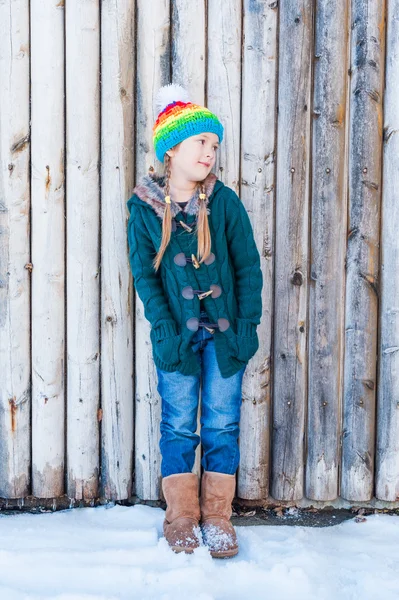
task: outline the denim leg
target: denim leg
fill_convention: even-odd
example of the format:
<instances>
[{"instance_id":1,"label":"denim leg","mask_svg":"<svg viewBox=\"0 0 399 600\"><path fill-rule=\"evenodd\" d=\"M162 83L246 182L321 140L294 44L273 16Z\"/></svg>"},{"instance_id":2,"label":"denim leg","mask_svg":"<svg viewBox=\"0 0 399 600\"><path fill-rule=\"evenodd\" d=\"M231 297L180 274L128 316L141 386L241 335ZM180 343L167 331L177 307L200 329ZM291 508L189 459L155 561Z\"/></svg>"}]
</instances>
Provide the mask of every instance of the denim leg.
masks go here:
<instances>
[{"instance_id":1,"label":"denim leg","mask_svg":"<svg viewBox=\"0 0 399 600\"><path fill-rule=\"evenodd\" d=\"M208 470L230 473L236 470L239 458L237 441L241 399L241 383L245 368L229 379L222 379L216 360L213 335L204 328L200 326L191 341L192 350L199 355L203 380L202 401L201 435L205 453L201 464ZM160 426L161 473L163 477L177 473L191 472L195 461L195 454L200 438L196 433L199 396L200 376L186 376L177 371L167 372L157 368L158 380L157 388L162 400L162 418ZM205 312L201 312L200 317L201 322L210 322Z\"/></svg>"},{"instance_id":2,"label":"denim leg","mask_svg":"<svg viewBox=\"0 0 399 600\"><path fill-rule=\"evenodd\" d=\"M214 340L209 340L203 352L201 430L201 441L203 448L203 455L201 463L204 469L208 471L214 471L229 474L235 474L239 463L240 456L238 443L240 414L242 399L242 381L246 365L236 374L228 378L223 378L217 364Z\"/></svg>"},{"instance_id":3,"label":"denim leg","mask_svg":"<svg viewBox=\"0 0 399 600\"><path fill-rule=\"evenodd\" d=\"M185 376L178 372L167 372L157 368L158 378L157 388L162 400L162 417L160 425L160 449L162 457L161 466L161 473L163 477L173 474L191 472L195 461L195 451L201 438L196 434L200 376Z\"/></svg>"}]
</instances>

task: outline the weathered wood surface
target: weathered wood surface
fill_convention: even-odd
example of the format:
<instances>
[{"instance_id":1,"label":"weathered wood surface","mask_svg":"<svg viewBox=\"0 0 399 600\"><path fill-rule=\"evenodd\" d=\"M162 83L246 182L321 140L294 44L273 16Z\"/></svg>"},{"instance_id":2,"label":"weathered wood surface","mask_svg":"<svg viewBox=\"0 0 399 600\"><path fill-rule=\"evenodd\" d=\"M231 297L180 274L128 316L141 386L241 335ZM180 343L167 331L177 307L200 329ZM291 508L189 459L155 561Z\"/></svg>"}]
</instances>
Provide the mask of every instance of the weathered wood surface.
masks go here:
<instances>
[{"instance_id":1,"label":"weathered wood surface","mask_svg":"<svg viewBox=\"0 0 399 600\"><path fill-rule=\"evenodd\" d=\"M243 57L241 135L241 165L240 196L248 212L261 258L261 266L263 277L262 301L263 311L261 322L257 329L259 340L259 349L247 366L243 380L240 432L240 462L237 481L237 496L247 499L267 498L269 491L271 397L271 359L273 295L273 235L275 186L274 181L275 159L275 129L277 70L277 8L267 3L256 3L246 0L244 4L243 27Z\"/></svg>"},{"instance_id":2,"label":"weathered wood surface","mask_svg":"<svg viewBox=\"0 0 399 600\"><path fill-rule=\"evenodd\" d=\"M29 162L30 158L29 55L29 2L25 0L10 0L0 2L0 224L0 493L1 497L16 498L27 495L30 490L30 468L31 460L30 419L31 398L30 311L30 209Z\"/></svg>"},{"instance_id":3,"label":"weathered wood surface","mask_svg":"<svg viewBox=\"0 0 399 600\"><path fill-rule=\"evenodd\" d=\"M152 128L157 116L154 107L154 100L160 86L170 83L170 16L169 3L164 0L155 0L149 3L145 0L137 0L137 67L136 74L137 82L136 91L137 95L136 116L136 153L135 170L136 180L146 173L150 166L154 166L158 172L162 167L158 161L155 165L155 155L152 142ZM161 409L161 403L157 388L157 375L152 356L150 336L150 325L144 315L144 308L139 296L135 293L136 302L135 321L135 385L135 494L143 499L152 500L160 499L160 478L161 458L159 448Z\"/></svg>"},{"instance_id":4,"label":"weathered wood surface","mask_svg":"<svg viewBox=\"0 0 399 600\"><path fill-rule=\"evenodd\" d=\"M307 303L309 211L310 132L312 42L313 37L312 20L312 2L306 0L302 5L302 11L293 3L280 3L278 106L276 220L274 315L273 397L272 482L271 493L274 498L287 500L300 499L304 493L304 445L308 363L306 351L307 327Z\"/></svg>"},{"instance_id":5,"label":"weathered wood surface","mask_svg":"<svg viewBox=\"0 0 399 600\"><path fill-rule=\"evenodd\" d=\"M382 120L382 105L384 73L385 16L383 0L353 0L352 5L351 74L349 144L349 187L348 232L346 263L345 342L341 496L349 501L369 500L373 497L375 437L376 391L377 316L379 288L379 241L381 186Z\"/></svg>"},{"instance_id":6,"label":"weathered wood surface","mask_svg":"<svg viewBox=\"0 0 399 600\"><path fill-rule=\"evenodd\" d=\"M349 7L347 0L341 0L334 3L326 1L319 2L315 20L313 121L312 128L312 184L309 291L309 369L307 415L306 497L316 500L332 500L338 497L340 449L342 377L342 366L344 343L343 333L346 233L346 187L345 152L346 115L348 76Z\"/></svg>"},{"instance_id":7,"label":"weathered wood surface","mask_svg":"<svg viewBox=\"0 0 399 600\"><path fill-rule=\"evenodd\" d=\"M100 159L100 44L99 1L85 1L69 4L65 14L66 48L66 195L67 238L66 243L67 278L67 495L78 499L96 497L98 493L100 459L98 414L100 391L100 179L99 175Z\"/></svg>"},{"instance_id":8,"label":"weathered wood surface","mask_svg":"<svg viewBox=\"0 0 399 600\"><path fill-rule=\"evenodd\" d=\"M384 101L383 154L383 178L381 228L380 311L380 335L378 355L379 359L377 417L376 460L376 479L375 496L380 500L394 501L399 499L399 236L399 206L397 194L399 179L399 168L398 164L399 144L399 20L393 16L399 14L399 0L389 0L387 6L386 72L385 77Z\"/></svg>"},{"instance_id":9,"label":"weathered wood surface","mask_svg":"<svg viewBox=\"0 0 399 600\"><path fill-rule=\"evenodd\" d=\"M33 0L31 7L31 184L32 262L34 267L32 273L32 493L41 498L61 496L64 492L65 444L65 269L64 261L65 243L65 223L64 138L65 134L64 115L64 6L55 0L49 3Z\"/></svg>"},{"instance_id":10,"label":"weathered wood surface","mask_svg":"<svg viewBox=\"0 0 399 600\"><path fill-rule=\"evenodd\" d=\"M398 295L399 249L397 239L399 220L395 191L399 184L398 156L399 51L398 0L361 0L296 4L252 0L191 4L186 0L144 2L83 0L78 3L46 3L0 0L0 425L0 496L17 500L30 494L89 502L101 496L120 501L132 495L149 501L161 498L159 436L161 406L147 320L129 270L126 230L128 214L126 203L138 178L152 166L162 172L153 150L154 99L159 87L172 81L186 87L194 101L210 106L226 127L214 172L240 195L247 209L260 253L264 281L259 350L248 365L244 376L237 495L245 499L273 499L291 502L332 501L369 502L374 493L383 503L399 499ZM198 447L194 469L199 475L201 451ZM385 45L385 6L388 14L388 37Z\"/></svg>"},{"instance_id":11,"label":"weathered wood surface","mask_svg":"<svg viewBox=\"0 0 399 600\"><path fill-rule=\"evenodd\" d=\"M192 101L202 105L205 101L206 55L206 24L205 3L198 3L194 11L190 0L172 0L171 29L171 70L173 82L183 86L189 91Z\"/></svg>"},{"instance_id":12,"label":"weathered wood surface","mask_svg":"<svg viewBox=\"0 0 399 600\"><path fill-rule=\"evenodd\" d=\"M239 181L240 161L240 126L241 104L241 51L242 39L241 0L232 0L227 3L221 3L216 0L210 0L207 4L208 8L207 21L207 82L206 99L208 108L218 115L224 127L224 139L218 151L217 159L214 168L214 172L223 183L233 188L236 192L240 193Z\"/></svg>"},{"instance_id":13,"label":"weathered wood surface","mask_svg":"<svg viewBox=\"0 0 399 600\"><path fill-rule=\"evenodd\" d=\"M134 355L133 321L134 313L132 279L129 275L129 268L126 229L128 218L126 199L132 195L134 172L134 124L135 70L134 3L127 0L102 3L101 17L101 341L101 495L114 500L123 499L131 495L133 474L133 411Z\"/></svg>"}]
</instances>

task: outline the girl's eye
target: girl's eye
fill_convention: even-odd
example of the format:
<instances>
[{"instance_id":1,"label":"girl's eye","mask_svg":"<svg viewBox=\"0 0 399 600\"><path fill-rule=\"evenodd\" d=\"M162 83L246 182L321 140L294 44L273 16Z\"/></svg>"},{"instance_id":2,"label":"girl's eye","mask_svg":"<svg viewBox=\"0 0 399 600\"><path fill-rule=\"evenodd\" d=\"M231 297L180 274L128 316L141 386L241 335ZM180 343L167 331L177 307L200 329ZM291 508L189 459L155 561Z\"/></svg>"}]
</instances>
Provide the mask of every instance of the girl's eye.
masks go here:
<instances>
[{"instance_id":1,"label":"girl's eye","mask_svg":"<svg viewBox=\"0 0 399 600\"><path fill-rule=\"evenodd\" d=\"M201 139L197 141L200 141L201 144L204 144L205 142L205 140L203 139ZM215 151L218 150L219 146L214 146L214 149Z\"/></svg>"}]
</instances>

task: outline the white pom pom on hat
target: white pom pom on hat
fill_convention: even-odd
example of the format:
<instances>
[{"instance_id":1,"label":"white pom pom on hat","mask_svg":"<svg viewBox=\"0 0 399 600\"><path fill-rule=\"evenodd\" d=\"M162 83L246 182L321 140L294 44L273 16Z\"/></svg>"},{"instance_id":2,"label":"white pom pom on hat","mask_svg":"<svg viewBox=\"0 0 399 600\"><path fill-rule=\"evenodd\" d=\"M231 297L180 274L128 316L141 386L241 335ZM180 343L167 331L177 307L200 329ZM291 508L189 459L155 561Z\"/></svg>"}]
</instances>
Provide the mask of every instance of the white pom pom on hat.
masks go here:
<instances>
[{"instance_id":1,"label":"white pom pom on hat","mask_svg":"<svg viewBox=\"0 0 399 600\"><path fill-rule=\"evenodd\" d=\"M161 113L168 105L178 101L186 103L190 102L189 94L186 89L181 86L177 84L172 83L164 86L160 88L157 94L155 101L155 110L157 115Z\"/></svg>"}]
</instances>

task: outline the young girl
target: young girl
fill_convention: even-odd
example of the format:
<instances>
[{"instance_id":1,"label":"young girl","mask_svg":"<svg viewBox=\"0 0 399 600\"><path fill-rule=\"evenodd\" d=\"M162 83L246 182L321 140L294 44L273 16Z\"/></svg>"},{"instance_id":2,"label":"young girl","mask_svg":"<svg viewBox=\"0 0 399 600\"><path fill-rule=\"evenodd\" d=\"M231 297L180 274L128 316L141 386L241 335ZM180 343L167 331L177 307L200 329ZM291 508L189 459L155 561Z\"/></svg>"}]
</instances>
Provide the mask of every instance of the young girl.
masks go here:
<instances>
[{"instance_id":1,"label":"young girl","mask_svg":"<svg viewBox=\"0 0 399 600\"><path fill-rule=\"evenodd\" d=\"M230 520L236 480L235 475L239 462L238 443L242 380L247 363L258 349L257 326L260 322L262 309L261 294L263 282L259 256L248 215L239 197L211 173L219 145L223 138L223 127L216 115L204 107L190 102L184 89L173 84L160 89L157 99L158 118L153 128L153 140L157 158L165 164L165 174L161 177L152 170L139 182L127 204L130 212L128 227L129 259L135 287L144 307L145 316L151 324L152 353L158 376L158 391L162 400L161 437L160 441L162 488L167 505L164 524L165 537L174 551L192 552L203 540L214 557L229 557L238 553L235 531ZM200 499L198 477L192 471L199 440L203 449ZM200 379L202 385L201 438L196 434Z\"/></svg>"}]
</instances>

